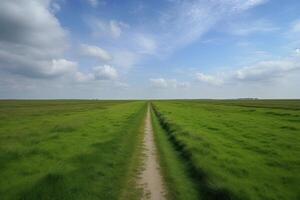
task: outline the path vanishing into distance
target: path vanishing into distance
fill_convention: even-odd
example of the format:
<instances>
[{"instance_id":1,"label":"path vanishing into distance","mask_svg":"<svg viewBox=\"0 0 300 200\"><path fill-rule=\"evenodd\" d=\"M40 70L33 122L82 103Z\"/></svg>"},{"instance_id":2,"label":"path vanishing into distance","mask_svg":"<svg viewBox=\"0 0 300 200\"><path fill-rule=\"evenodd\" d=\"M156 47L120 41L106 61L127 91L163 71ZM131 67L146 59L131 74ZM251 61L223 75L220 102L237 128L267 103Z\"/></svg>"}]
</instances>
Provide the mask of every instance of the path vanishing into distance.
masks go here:
<instances>
[{"instance_id":1,"label":"path vanishing into distance","mask_svg":"<svg viewBox=\"0 0 300 200\"><path fill-rule=\"evenodd\" d=\"M150 107L149 105L148 108L147 115L145 120L144 139L143 141L144 145L143 156L145 156L143 163L142 170L139 183L142 185L144 191L142 199L159 200L165 200L166 190L165 186L163 182L163 178L161 173L158 158L157 151L155 143L153 130L152 125Z\"/></svg>"}]
</instances>

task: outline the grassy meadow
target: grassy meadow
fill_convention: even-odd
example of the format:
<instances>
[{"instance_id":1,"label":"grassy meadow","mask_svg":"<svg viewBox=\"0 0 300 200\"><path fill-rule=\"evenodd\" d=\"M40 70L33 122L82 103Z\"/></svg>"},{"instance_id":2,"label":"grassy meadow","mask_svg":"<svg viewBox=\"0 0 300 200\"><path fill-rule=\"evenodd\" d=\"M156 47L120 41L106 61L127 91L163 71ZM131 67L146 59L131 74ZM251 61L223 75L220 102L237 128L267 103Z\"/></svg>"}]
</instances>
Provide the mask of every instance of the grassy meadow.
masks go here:
<instances>
[{"instance_id":1,"label":"grassy meadow","mask_svg":"<svg viewBox=\"0 0 300 200\"><path fill-rule=\"evenodd\" d=\"M146 111L146 103L139 101L132 102L128 101L62 101L0 101L0 200L20 199L37 200L58 199L119 199L123 196L128 197L127 187L133 188L131 171L137 164L134 158L142 133L141 129ZM131 194L130 199L134 199L135 194Z\"/></svg>"},{"instance_id":2,"label":"grassy meadow","mask_svg":"<svg viewBox=\"0 0 300 200\"><path fill-rule=\"evenodd\" d=\"M186 191L182 183L189 182L196 185L200 193L197 199L237 199L248 200L252 199L265 200L295 200L300 199L300 100L252 100L202 101L192 100L190 101L156 101L152 102L156 117L164 131L173 147L172 153L178 155L174 157L165 154L161 154L162 169L167 168L166 172L167 182L173 194L193 194ZM188 169L187 175L180 177L184 169ZM158 139L165 141L164 136L158 135ZM183 168L179 174L179 167ZM177 200L186 198L173 198Z\"/></svg>"},{"instance_id":3,"label":"grassy meadow","mask_svg":"<svg viewBox=\"0 0 300 200\"><path fill-rule=\"evenodd\" d=\"M173 100L159 101L151 101L152 123L161 171L167 188L167 199L172 200L220 199L247 200L300 200L300 100ZM141 192L136 181L141 169L141 162L143 158L142 143L145 119L148 102L144 101L49 100L39 101L27 101L2 100L0 104L0 199L9 200L21 199L30 200L109 199L131 200L140 199Z\"/></svg>"}]
</instances>

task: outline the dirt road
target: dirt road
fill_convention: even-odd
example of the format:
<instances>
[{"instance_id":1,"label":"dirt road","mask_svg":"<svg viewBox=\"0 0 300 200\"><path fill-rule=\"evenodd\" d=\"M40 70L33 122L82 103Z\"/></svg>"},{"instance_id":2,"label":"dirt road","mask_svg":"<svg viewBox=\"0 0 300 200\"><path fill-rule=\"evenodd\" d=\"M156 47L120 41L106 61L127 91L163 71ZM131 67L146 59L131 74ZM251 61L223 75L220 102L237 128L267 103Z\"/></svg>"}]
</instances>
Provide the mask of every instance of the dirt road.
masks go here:
<instances>
[{"instance_id":1,"label":"dirt road","mask_svg":"<svg viewBox=\"0 0 300 200\"><path fill-rule=\"evenodd\" d=\"M144 190L144 194L142 199L159 200L165 200L166 189L163 183L163 179L160 171L157 153L157 150L155 144L153 132L152 124L151 120L150 107L148 107L147 116L146 115L145 126L145 134L143 142L144 142L144 152L143 152L145 157L143 165L143 167L140 178L140 183L142 186Z\"/></svg>"}]
</instances>

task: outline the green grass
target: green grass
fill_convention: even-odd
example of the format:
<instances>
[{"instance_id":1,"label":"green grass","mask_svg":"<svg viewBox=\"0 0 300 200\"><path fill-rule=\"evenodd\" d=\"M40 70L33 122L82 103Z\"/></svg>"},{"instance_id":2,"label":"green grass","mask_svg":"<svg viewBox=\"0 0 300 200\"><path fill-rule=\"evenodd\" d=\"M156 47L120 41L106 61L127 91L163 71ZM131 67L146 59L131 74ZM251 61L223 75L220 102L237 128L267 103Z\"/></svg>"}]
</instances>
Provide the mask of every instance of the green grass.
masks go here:
<instances>
[{"instance_id":1,"label":"green grass","mask_svg":"<svg viewBox=\"0 0 300 200\"><path fill-rule=\"evenodd\" d=\"M200 199L199 193L197 190L197 186L194 181L190 176L189 172L189 168L185 165L183 160L179 151L176 151L170 142L167 133L162 129L157 118L152 111L151 113L153 129L155 138L156 145L159 153L159 158L160 164L165 181L168 191L167 195L168 199L173 200L193 200Z\"/></svg>"},{"instance_id":2,"label":"green grass","mask_svg":"<svg viewBox=\"0 0 300 200\"><path fill-rule=\"evenodd\" d=\"M266 200L271 199L286 200L295 200L300 198L300 123L300 113L299 109L300 101L265 101L155 101L154 103L157 115L163 128L167 131L173 145L181 152L187 166L190 166L192 176L198 180L198 188L204 199L257 199Z\"/></svg>"},{"instance_id":3,"label":"green grass","mask_svg":"<svg viewBox=\"0 0 300 200\"><path fill-rule=\"evenodd\" d=\"M192 100L190 101L153 101L156 115L152 114L152 119L161 167L167 186L169 199L224 199L293 200L300 199L300 100L251 100L201 101ZM58 100L54 101L0 101L0 199L47 199L139 199L141 192L135 184L140 167L144 120L147 104L143 101L93 101Z\"/></svg>"},{"instance_id":4,"label":"green grass","mask_svg":"<svg viewBox=\"0 0 300 200\"><path fill-rule=\"evenodd\" d=\"M131 186L127 184L133 184L130 170L134 170L137 162L133 160L137 155L137 149L140 142L142 125L146 110L146 102L118 101L0 101L0 195L1 199L77 199L119 199L126 189ZM132 198L136 195L130 194Z\"/></svg>"},{"instance_id":5,"label":"green grass","mask_svg":"<svg viewBox=\"0 0 300 200\"><path fill-rule=\"evenodd\" d=\"M295 99L285 100L279 100L281 99L273 100L275 99L269 100L265 100L262 99L258 100L192 100L190 101L195 101L203 103L213 104L226 105L233 105L247 107L269 108L289 109L294 110L300 110L300 100Z\"/></svg>"}]
</instances>

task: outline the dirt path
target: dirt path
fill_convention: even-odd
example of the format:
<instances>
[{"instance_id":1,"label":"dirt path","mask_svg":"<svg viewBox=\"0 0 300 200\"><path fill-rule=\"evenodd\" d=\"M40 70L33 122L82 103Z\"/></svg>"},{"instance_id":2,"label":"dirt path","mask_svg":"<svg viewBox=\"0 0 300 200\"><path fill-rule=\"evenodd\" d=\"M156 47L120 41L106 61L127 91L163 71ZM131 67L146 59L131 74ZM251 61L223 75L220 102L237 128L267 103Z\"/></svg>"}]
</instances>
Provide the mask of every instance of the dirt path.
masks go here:
<instances>
[{"instance_id":1,"label":"dirt path","mask_svg":"<svg viewBox=\"0 0 300 200\"><path fill-rule=\"evenodd\" d=\"M152 126L150 110L150 107L148 107L147 116L146 115L145 126L144 147L145 147L144 151L145 159L143 165L143 167L140 178L140 183L142 186L144 190L144 194L142 198L142 199L159 200L165 200L166 189L163 183L163 179L161 174L160 171L158 159L157 154L157 150L155 144Z\"/></svg>"}]
</instances>

